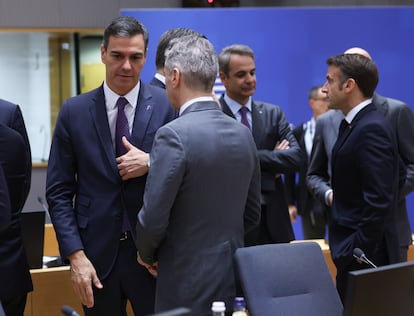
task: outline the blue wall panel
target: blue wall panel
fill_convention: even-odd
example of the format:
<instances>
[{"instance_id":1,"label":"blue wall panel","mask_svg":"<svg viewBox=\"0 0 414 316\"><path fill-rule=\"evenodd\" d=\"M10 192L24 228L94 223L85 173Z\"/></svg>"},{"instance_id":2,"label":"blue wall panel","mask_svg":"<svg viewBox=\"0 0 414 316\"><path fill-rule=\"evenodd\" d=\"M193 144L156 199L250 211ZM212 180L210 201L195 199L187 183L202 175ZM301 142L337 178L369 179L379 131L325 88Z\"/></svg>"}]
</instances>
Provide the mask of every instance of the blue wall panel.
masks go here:
<instances>
[{"instance_id":1,"label":"blue wall panel","mask_svg":"<svg viewBox=\"0 0 414 316\"><path fill-rule=\"evenodd\" d=\"M160 35L168 29L178 27L190 27L206 35L213 44L218 52L225 46L236 43L247 44L255 50L257 73L257 90L254 98L277 104L283 108L290 122L295 126L308 119L312 115L307 103L307 93L311 86L324 83L327 66L325 62L329 56L338 54L350 47L359 46L369 51L377 64L380 72L380 82L377 90L380 94L402 100L414 107L414 43L414 7L385 7L339 8L233 8L209 9L122 9L120 15L131 15L145 24L150 34L150 39L147 63L142 74L142 79L148 82L155 72L155 52ZM414 228L414 195L410 194L409 199L410 218ZM302 236L297 231L297 237Z\"/></svg>"}]
</instances>

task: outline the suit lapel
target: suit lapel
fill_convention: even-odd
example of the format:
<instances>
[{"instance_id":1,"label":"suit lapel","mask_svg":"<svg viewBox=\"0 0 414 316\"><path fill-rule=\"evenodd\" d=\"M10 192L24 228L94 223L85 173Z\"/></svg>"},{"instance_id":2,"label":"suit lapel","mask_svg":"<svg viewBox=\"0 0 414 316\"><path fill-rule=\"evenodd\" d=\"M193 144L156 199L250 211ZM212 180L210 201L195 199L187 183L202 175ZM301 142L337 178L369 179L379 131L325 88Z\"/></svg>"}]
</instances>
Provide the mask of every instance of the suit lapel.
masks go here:
<instances>
[{"instance_id":1,"label":"suit lapel","mask_svg":"<svg viewBox=\"0 0 414 316\"><path fill-rule=\"evenodd\" d=\"M102 86L96 90L96 93L92 100L92 103L89 109L96 131L99 141L104 150L105 155L108 162L111 166L112 171L118 175L118 170L115 157L115 153L112 141L111 133L109 127L105 103L105 99L103 90Z\"/></svg>"},{"instance_id":2,"label":"suit lapel","mask_svg":"<svg viewBox=\"0 0 414 316\"><path fill-rule=\"evenodd\" d=\"M152 99L152 95L146 85L141 81L141 85L136 107L134 120L131 137L131 142L137 147L141 148L143 143L144 139L153 111L155 105Z\"/></svg>"},{"instance_id":3,"label":"suit lapel","mask_svg":"<svg viewBox=\"0 0 414 316\"><path fill-rule=\"evenodd\" d=\"M262 135L265 135L264 131L265 125L265 112L263 109L263 104L252 101L252 131L253 137L256 143L256 144L260 144L260 141L262 137Z\"/></svg>"}]
</instances>

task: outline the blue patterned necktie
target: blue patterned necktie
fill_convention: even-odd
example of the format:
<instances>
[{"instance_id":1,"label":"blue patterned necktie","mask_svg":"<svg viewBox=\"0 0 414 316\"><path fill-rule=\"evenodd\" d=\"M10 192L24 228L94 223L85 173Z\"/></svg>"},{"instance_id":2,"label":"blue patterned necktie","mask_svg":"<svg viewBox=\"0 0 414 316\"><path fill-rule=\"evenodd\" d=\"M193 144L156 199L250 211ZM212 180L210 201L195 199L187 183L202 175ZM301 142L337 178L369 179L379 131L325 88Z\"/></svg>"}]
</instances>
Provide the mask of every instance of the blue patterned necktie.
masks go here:
<instances>
[{"instance_id":1,"label":"blue patterned necktie","mask_svg":"<svg viewBox=\"0 0 414 316\"><path fill-rule=\"evenodd\" d=\"M250 125L248 121L247 116L248 109L244 106L242 106L239 111L241 115L241 123L248 127L250 129L251 129Z\"/></svg>"},{"instance_id":2,"label":"blue patterned necktie","mask_svg":"<svg viewBox=\"0 0 414 316\"><path fill-rule=\"evenodd\" d=\"M116 104L118 109L118 113L116 122L115 145L116 152L116 156L118 157L126 153L126 149L122 142L122 137L125 136L129 141L130 137L129 126L127 118L124 111L125 107L128 103L127 99L123 97L120 97L117 102Z\"/></svg>"}]
</instances>

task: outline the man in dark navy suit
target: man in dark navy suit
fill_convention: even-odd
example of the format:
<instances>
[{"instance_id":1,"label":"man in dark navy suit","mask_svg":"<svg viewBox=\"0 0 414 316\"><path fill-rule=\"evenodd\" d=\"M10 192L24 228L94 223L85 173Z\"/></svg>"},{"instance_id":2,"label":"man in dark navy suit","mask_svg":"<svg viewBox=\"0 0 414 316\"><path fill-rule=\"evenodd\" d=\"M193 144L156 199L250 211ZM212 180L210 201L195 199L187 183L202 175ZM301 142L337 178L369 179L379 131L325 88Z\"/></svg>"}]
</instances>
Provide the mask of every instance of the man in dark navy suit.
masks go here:
<instances>
[{"instance_id":1,"label":"man in dark navy suit","mask_svg":"<svg viewBox=\"0 0 414 316\"><path fill-rule=\"evenodd\" d=\"M372 102L373 95L378 82L378 71L376 65L368 58L359 54L343 54L327 59L328 69L323 90L329 98L330 108L340 110L345 117L340 124L337 140L332 151L332 188L334 193L332 205L331 222L329 228L329 243L332 257L337 269L337 289L343 301L346 292L348 271L368 268L353 259L353 248L361 248L372 261L379 265L384 265L397 262L399 258L399 245L395 207L400 183L398 154L395 137L391 127L382 114L378 112Z\"/></svg>"},{"instance_id":2,"label":"man in dark navy suit","mask_svg":"<svg viewBox=\"0 0 414 316\"><path fill-rule=\"evenodd\" d=\"M0 300L7 316L23 316L28 292L32 291L33 287L21 232L21 212L25 203L27 195L27 166L25 156L27 152L27 145L21 134L17 131L3 124L0 124L0 167L4 172L9 198L11 215L7 225L0 233Z\"/></svg>"},{"instance_id":3,"label":"man in dark navy suit","mask_svg":"<svg viewBox=\"0 0 414 316\"><path fill-rule=\"evenodd\" d=\"M143 83L140 79L140 73L145 63L148 44L148 32L141 23L130 17L118 17L106 28L101 49L101 58L106 68L106 77L102 86L90 92L71 98L64 103L60 111L52 143L48 167L46 193L52 221L56 231L62 258L70 262L73 287L80 298L86 315L126 315L126 301L130 300L135 316L152 314L154 310L155 280L137 261L137 250L135 244L135 230L138 211L141 207L149 159L154 136L159 127L175 118L175 111L170 107L165 90Z\"/></svg>"}]
</instances>

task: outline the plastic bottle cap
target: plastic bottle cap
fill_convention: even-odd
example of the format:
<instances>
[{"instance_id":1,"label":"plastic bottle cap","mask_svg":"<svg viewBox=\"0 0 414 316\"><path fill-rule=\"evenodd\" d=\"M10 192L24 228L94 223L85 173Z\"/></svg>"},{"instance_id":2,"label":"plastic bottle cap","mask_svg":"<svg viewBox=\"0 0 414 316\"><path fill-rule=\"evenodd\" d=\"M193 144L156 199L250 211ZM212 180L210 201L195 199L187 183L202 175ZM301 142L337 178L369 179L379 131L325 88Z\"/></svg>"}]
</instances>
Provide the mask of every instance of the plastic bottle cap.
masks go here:
<instances>
[{"instance_id":1,"label":"plastic bottle cap","mask_svg":"<svg viewBox=\"0 0 414 316\"><path fill-rule=\"evenodd\" d=\"M214 312L222 312L226 311L225 303L221 301L216 301L212 303L212 308L210 309Z\"/></svg>"}]
</instances>

